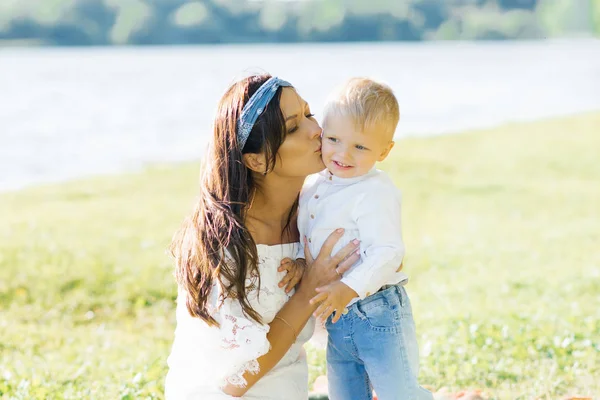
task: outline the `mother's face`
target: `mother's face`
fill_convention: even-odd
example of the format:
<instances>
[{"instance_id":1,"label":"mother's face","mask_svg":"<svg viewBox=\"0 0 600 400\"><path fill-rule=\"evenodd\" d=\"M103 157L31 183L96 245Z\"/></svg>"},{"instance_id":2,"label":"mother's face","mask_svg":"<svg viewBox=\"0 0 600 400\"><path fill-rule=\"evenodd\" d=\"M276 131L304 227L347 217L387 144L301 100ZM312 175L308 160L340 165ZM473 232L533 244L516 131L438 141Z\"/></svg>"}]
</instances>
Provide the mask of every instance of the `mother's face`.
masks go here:
<instances>
[{"instance_id":1,"label":"mother's face","mask_svg":"<svg viewBox=\"0 0 600 400\"><path fill-rule=\"evenodd\" d=\"M320 171L325 168L321 156L321 128L311 113L309 106L297 93L293 88L285 87L282 91L280 99L280 106L286 122L287 136L278 151L276 164L272 172L281 176L298 177L304 177Z\"/></svg>"}]
</instances>

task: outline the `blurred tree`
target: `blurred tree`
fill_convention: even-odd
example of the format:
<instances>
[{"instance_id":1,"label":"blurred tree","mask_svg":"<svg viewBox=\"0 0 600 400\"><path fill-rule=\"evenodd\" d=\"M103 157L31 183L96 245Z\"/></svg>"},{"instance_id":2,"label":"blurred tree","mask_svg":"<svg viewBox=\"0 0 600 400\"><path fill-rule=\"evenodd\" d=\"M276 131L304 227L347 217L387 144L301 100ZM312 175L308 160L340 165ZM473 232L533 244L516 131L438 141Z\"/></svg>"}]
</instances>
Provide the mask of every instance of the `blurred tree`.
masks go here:
<instances>
[{"instance_id":1,"label":"blurred tree","mask_svg":"<svg viewBox=\"0 0 600 400\"><path fill-rule=\"evenodd\" d=\"M491 40L507 39L509 37L502 28L502 20L500 12L495 6L489 5L482 8L469 7L462 10L460 14L461 24L461 34L460 38L464 40L473 40L478 38L482 39Z\"/></svg>"},{"instance_id":2,"label":"blurred tree","mask_svg":"<svg viewBox=\"0 0 600 400\"><path fill-rule=\"evenodd\" d=\"M8 28L8 32L4 32L0 38L5 39L14 39L25 40L43 38L47 38L47 28L30 19L22 17L17 17L11 21ZM47 44L45 41L41 44Z\"/></svg>"},{"instance_id":3,"label":"blurred tree","mask_svg":"<svg viewBox=\"0 0 600 400\"><path fill-rule=\"evenodd\" d=\"M451 18L442 23L437 30L427 34L427 38L435 40L457 40L461 38L461 21L455 18Z\"/></svg>"},{"instance_id":4,"label":"blurred tree","mask_svg":"<svg viewBox=\"0 0 600 400\"><path fill-rule=\"evenodd\" d=\"M276 32L282 29L285 25L287 21L287 6L280 1L272 0L269 1L265 1L263 6L259 14L259 21L262 28L268 32Z\"/></svg>"},{"instance_id":5,"label":"blurred tree","mask_svg":"<svg viewBox=\"0 0 600 400\"><path fill-rule=\"evenodd\" d=\"M537 0L497 0L499 6L505 10L516 9L521 9L534 10L537 4Z\"/></svg>"},{"instance_id":6,"label":"blurred tree","mask_svg":"<svg viewBox=\"0 0 600 400\"><path fill-rule=\"evenodd\" d=\"M204 4L200 2L195 1L193 2L187 3L179 7L172 15L172 19L175 24L181 27L190 27L200 25L206 20L209 15L209 11Z\"/></svg>"},{"instance_id":7,"label":"blurred tree","mask_svg":"<svg viewBox=\"0 0 600 400\"><path fill-rule=\"evenodd\" d=\"M76 25L77 29L84 33L88 37L91 44L107 45L111 43L110 32L112 27L115 23L117 12L101 0L80 0L73 6L71 22ZM59 43L61 42L58 38L55 41Z\"/></svg>"},{"instance_id":8,"label":"blurred tree","mask_svg":"<svg viewBox=\"0 0 600 400\"><path fill-rule=\"evenodd\" d=\"M600 33L600 0L340 0L58 0L0 0L0 39L35 39L47 44L70 45L215 43L242 42L353 41L447 39L475 40L480 39L510 39L552 37L576 34Z\"/></svg>"},{"instance_id":9,"label":"blurred tree","mask_svg":"<svg viewBox=\"0 0 600 400\"><path fill-rule=\"evenodd\" d=\"M413 5L413 9L417 11L424 19L423 24L423 28L428 31L436 30L450 17L450 9L447 2L443 0L419 0Z\"/></svg>"},{"instance_id":10,"label":"blurred tree","mask_svg":"<svg viewBox=\"0 0 600 400\"><path fill-rule=\"evenodd\" d=\"M591 17L592 13L592 1L583 0L574 2L570 0L539 0L536 10L540 24L549 37L554 37L584 33L586 32L591 33L593 29Z\"/></svg>"},{"instance_id":11,"label":"blurred tree","mask_svg":"<svg viewBox=\"0 0 600 400\"><path fill-rule=\"evenodd\" d=\"M590 14L592 26L595 33L595 34L600 36L600 0L591 0L590 6L591 10Z\"/></svg>"},{"instance_id":12,"label":"blurred tree","mask_svg":"<svg viewBox=\"0 0 600 400\"><path fill-rule=\"evenodd\" d=\"M143 29L145 24L149 21L152 16L152 10L143 0L106 0L108 4L114 8L116 12L116 20L110 31L110 37L112 42L116 44L127 44L135 33Z\"/></svg>"},{"instance_id":13,"label":"blurred tree","mask_svg":"<svg viewBox=\"0 0 600 400\"><path fill-rule=\"evenodd\" d=\"M378 0L372 0L368 1L360 0L348 0L343 2L347 8L348 12L358 15L390 14L397 18L406 18L410 13L414 1L400 1Z\"/></svg>"},{"instance_id":14,"label":"blurred tree","mask_svg":"<svg viewBox=\"0 0 600 400\"><path fill-rule=\"evenodd\" d=\"M28 17L42 25L48 26L57 25L62 21L69 18L70 14L76 3L76 0L34 0L27 2L26 10Z\"/></svg>"},{"instance_id":15,"label":"blurred tree","mask_svg":"<svg viewBox=\"0 0 600 400\"><path fill-rule=\"evenodd\" d=\"M301 6L298 22L298 30L300 35L307 39L312 31L323 32L341 25L344 20L346 13L346 7L343 0L322 0L324 1L313 2L307 1Z\"/></svg>"},{"instance_id":16,"label":"blurred tree","mask_svg":"<svg viewBox=\"0 0 600 400\"><path fill-rule=\"evenodd\" d=\"M94 7L93 0L55 0L39 1L21 2L17 4L9 2L13 12L19 16L9 21L8 34L2 35L11 38L42 39L46 44L88 45L102 43L106 43L105 34L107 27L101 27L94 23L89 23L84 16L86 6ZM101 12L99 8L94 11L94 14Z\"/></svg>"}]
</instances>

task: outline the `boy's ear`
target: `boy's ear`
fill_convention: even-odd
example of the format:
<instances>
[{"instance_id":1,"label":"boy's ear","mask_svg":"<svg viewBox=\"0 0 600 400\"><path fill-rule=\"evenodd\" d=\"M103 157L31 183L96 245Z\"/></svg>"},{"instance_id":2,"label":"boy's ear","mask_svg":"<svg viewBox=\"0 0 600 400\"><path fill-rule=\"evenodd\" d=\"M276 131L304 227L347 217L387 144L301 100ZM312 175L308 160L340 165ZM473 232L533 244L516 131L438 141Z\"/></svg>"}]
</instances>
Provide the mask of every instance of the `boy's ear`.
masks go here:
<instances>
[{"instance_id":1,"label":"boy's ear","mask_svg":"<svg viewBox=\"0 0 600 400\"><path fill-rule=\"evenodd\" d=\"M378 159L379 162L383 161L388 155L392 148L394 147L395 143L394 141L390 141L386 147L384 149L380 155Z\"/></svg>"},{"instance_id":2,"label":"boy's ear","mask_svg":"<svg viewBox=\"0 0 600 400\"><path fill-rule=\"evenodd\" d=\"M246 167L255 172L262 174L266 174L266 162L265 158L263 154L247 153L243 155L244 165L245 163Z\"/></svg>"}]
</instances>

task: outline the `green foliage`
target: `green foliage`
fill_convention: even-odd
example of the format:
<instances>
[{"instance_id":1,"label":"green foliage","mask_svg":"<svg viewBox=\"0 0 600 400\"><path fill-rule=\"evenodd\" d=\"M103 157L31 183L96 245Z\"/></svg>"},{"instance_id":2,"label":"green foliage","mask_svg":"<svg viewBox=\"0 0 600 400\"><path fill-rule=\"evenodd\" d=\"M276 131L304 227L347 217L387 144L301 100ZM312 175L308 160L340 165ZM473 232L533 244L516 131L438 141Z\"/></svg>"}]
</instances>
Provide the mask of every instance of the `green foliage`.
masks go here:
<instances>
[{"instance_id":1,"label":"green foliage","mask_svg":"<svg viewBox=\"0 0 600 400\"><path fill-rule=\"evenodd\" d=\"M599 113L527 124L515 124L481 132L399 141L382 167L389 172L403 192L404 235L408 251L405 263L421 348L421 381L436 388L485 388L496 399L560 398L565 394L595 395L600 392L600 259L597 223L600 218L600 165L597 161ZM63 184L38 187L0 195L0 399L162 399L167 357L173 340L176 290L171 261L166 252L171 236L192 206L197 187L197 164L150 169L144 173L86 179ZM309 348L311 380L325 371L323 352Z\"/></svg>"},{"instance_id":2,"label":"green foliage","mask_svg":"<svg viewBox=\"0 0 600 400\"><path fill-rule=\"evenodd\" d=\"M125 44L129 42L134 34L139 30L143 28L150 18L152 14L152 9L145 3L141 0L129 0L121 2L113 2L114 6L117 10L117 17L115 22L110 31L110 36L113 43L118 44Z\"/></svg>"},{"instance_id":3,"label":"green foliage","mask_svg":"<svg viewBox=\"0 0 600 400\"><path fill-rule=\"evenodd\" d=\"M535 15L529 11L517 9L506 11L501 10L494 6L478 7L464 7L455 19L447 20L436 35L440 35L442 39L457 39L468 40L485 39L489 40L500 39L509 39L518 37L525 38L531 38L540 37L541 33Z\"/></svg>"},{"instance_id":4,"label":"green foliage","mask_svg":"<svg viewBox=\"0 0 600 400\"><path fill-rule=\"evenodd\" d=\"M574 2L567 0L539 0L537 11L538 18L544 30L549 36L574 35L579 35L594 31L594 14L597 0L589 0Z\"/></svg>"},{"instance_id":5,"label":"green foliage","mask_svg":"<svg viewBox=\"0 0 600 400\"><path fill-rule=\"evenodd\" d=\"M470 0L449 2L442 0L297 0L293 1L273 0L73 0L22 1L6 0L0 3L0 39L32 39L58 45L105 44L169 44L192 43L255 42L412 40L439 39L531 39L597 32L599 23L598 0L584 0L576 2L569 0Z\"/></svg>"},{"instance_id":6,"label":"green foliage","mask_svg":"<svg viewBox=\"0 0 600 400\"><path fill-rule=\"evenodd\" d=\"M318 32L326 32L338 27L344 20L346 13L346 8L344 7L343 0L332 0L334 1L318 2L314 3L310 2L303 3L299 13L297 26L300 34L307 39L313 31Z\"/></svg>"},{"instance_id":7,"label":"green foliage","mask_svg":"<svg viewBox=\"0 0 600 400\"><path fill-rule=\"evenodd\" d=\"M188 27L202 24L206 20L209 15L209 13L205 5L200 2L191 2L183 5L176 10L173 14L173 22L179 26Z\"/></svg>"},{"instance_id":8,"label":"green foliage","mask_svg":"<svg viewBox=\"0 0 600 400\"><path fill-rule=\"evenodd\" d=\"M600 0L591 0L591 10L590 15L593 28L596 35L600 35Z\"/></svg>"},{"instance_id":9,"label":"green foliage","mask_svg":"<svg viewBox=\"0 0 600 400\"><path fill-rule=\"evenodd\" d=\"M287 13L285 5L275 1L270 1L265 4L261 9L259 18L261 27L266 31L275 32L281 30L285 25L287 21Z\"/></svg>"}]
</instances>

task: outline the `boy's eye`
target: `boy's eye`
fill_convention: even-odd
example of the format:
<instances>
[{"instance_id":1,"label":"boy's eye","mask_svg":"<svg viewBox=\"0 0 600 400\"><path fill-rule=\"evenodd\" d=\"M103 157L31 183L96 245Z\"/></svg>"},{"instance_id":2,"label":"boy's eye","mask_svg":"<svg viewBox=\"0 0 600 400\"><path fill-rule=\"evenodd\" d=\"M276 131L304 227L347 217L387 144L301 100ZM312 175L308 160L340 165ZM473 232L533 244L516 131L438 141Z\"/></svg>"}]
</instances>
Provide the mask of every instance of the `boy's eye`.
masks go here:
<instances>
[{"instance_id":1,"label":"boy's eye","mask_svg":"<svg viewBox=\"0 0 600 400\"><path fill-rule=\"evenodd\" d=\"M355 147L360 150L366 150L367 148L361 145L356 145Z\"/></svg>"},{"instance_id":2,"label":"boy's eye","mask_svg":"<svg viewBox=\"0 0 600 400\"><path fill-rule=\"evenodd\" d=\"M334 137L327 137L327 139L331 142L336 143L338 139Z\"/></svg>"}]
</instances>

